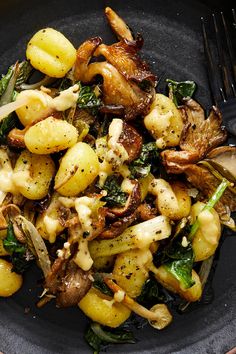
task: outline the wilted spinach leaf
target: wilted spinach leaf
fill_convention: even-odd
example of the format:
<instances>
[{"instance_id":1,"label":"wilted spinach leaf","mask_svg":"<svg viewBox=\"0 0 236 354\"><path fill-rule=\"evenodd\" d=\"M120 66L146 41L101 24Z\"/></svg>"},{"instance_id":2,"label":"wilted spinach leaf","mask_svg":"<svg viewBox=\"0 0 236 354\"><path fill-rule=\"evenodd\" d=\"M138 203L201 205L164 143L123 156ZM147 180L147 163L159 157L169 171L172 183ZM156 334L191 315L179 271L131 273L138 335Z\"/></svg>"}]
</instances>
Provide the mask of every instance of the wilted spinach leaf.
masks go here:
<instances>
[{"instance_id":1,"label":"wilted spinach leaf","mask_svg":"<svg viewBox=\"0 0 236 354\"><path fill-rule=\"evenodd\" d=\"M79 95L78 99L77 104L79 108L89 110L89 111L92 115L96 115L101 104L101 100L97 97L92 87L88 86L83 86L80 82L78 83L80 86Z\"/></svg>"},{"instance_id":2,"label":"wilted spinach leaf","mask_svg":"<svg viewBox=\"0 0 236 354\"><path fill-rule=\"evenodd\" d=\"M94 279L93 286L94 287L106 295L111 296L113 297L113 293L110 289L105 283L103 280L102 276L98 273L94 273L93 276Z\"/></svg>"},{"instance_id":3,"label":"wilted spinach leaf","mask_svg":"<svg viewBox=\"0 0 236 354\"><path fill-rule=\"evenodd\" d=\"M7 140L7 135L11 129L12 130L15 127L17 123L17 119L16 115L12 114L4 118L0 123L0 144L6 144Z\"/></svg>"},{"instance_id":4,"label":"wilted spinach leaf","mask_svg":"<svg viewBox=\"0 0 236 354\"><path fill-rule=\"evenodd\" d=\"M168 86L170 91L173 96L173 101L177 107L182 104L183 99L185 98L192 97L196 89L196 83L193 81L187 81L179 82L168 79L167 80Z\"/></svg>"},{"instance_id":5,"label":"wilted spinach leaf","mask_svg":"<svg viewBox=\"0 0 236 354\"><path fill-rule=\"evenodd\" d=\"M157 147L155 142L148 142L150 143L143 144L141 152L139 157L130 163L129 168L131 172L131 178L135 178L146 177L150 172L152 167L156 167L158 164L158 159L159 155Z\"/></svg>"},{"instance_id":6,"label":"wilted spinach leaf","mask_svg":"<svg viewBox=\"0 0 236 354\"><path fill-rule=\"evenodd\" d=\"M94 354L98 354L102 347L103 346L110 343L116 344L123 343L135 343L135 340L133 335L132 332L124 330L116 329L111 330L111 329L108 330L102 327L100 324L96 323L91 323L88 329L85 334L85 339L89 345L93 348L94 352Z\"/></svg>"},{"instance_id":7,"label":"wilted spinach leaf","mask_svg":"<svg viewBox=\"0 0 236 354\"><path fill-rule=\"evenodd\" d=\"M107 206L124 206L126 202L127 198L126 193L124 193L121 189L119 182L118 177L114 175L110 176L108 176L105 183L103 187L103 189L107 191L107 195L101 199L107 203Z\"/></svg>"},{"instance_id":8,"label":"wilted spinach leaf","mask_svg":"<svg viewBox=\"0 0 236 354\"><path fill-rule=\"evenodd\" d=\"M167 257L164 262L164 265L173 276L179 281L181 286L187 289L194 285L194 282L192 278L192 271L194 259L194 256L191 244L189 243L188 247L183 247L178 241L177 243L173 243L171 248L167 249L165 253L166 257Z\"/></svg>"},{"instance_id":9,"label":"wilted spinach leaf","mask_svg":"<svg viewBox=\"0 0 236 354\"><path fill-rule=\"evenodd\" d=\"M140 294L137 299L137 302L142 304L147 307L150 307L159 302L163 302L166 303L173 299L170 296L167 292L166 290L164 293L163 289L157 281L152 275L145 283Z\"/></svg>"},{"instance_id":10,"label":"wilted spinach leaf","mask_svg":"<svg viewBox=\"0 0 236 354\"><path fill-rule=\"evenodd\" d=\"M33 256L26 246L18 241L15 236L12 223L9 223L7 230L7 235L3 242L4 247L10 254L11 261L13 265L13 269L11 269L17 273L21 274L27 270L31 262L34 257Z\"/></svg>"},{"instance_id":11,"label":"wilted spinach leaf","mask_svg":"<svg viewBox=\"0 0 236 354\"><path fill-rule=\"evenodd\" d=\"M2 77L0 81L0 96L2 96L6 89L13 73L13 66L10 66L8 70L6 75L2 75Z\"/></svg>"}]
</instances>

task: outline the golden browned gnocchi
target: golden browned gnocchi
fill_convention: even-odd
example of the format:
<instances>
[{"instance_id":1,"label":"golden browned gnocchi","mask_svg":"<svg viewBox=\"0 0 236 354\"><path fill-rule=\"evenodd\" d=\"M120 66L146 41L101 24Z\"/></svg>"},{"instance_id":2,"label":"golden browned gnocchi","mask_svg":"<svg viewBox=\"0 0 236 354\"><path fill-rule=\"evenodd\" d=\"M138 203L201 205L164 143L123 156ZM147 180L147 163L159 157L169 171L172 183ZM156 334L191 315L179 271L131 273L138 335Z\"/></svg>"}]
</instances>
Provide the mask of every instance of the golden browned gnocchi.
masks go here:
<instances>
[{"instance_id":1,"label":"golden browned gnocchi","mask_svg":"<svg viewBox=\"0 0 236 354\"><path fill-rule=\"evenodd\" d=\"M0 259L0 297L8 297L12 295L19 290L22 285L23 280L21 275L18 274L12 271L12 267L13 267L11 263L3 259Z\"/></svg>"},{"instance_id":2,"label":"golden browned gnocchi","mask_svg":"<svg viewBox=\"0 0 236 354\"><path fill-rule=\"evenodd\" d=\"M134 298L140 295L143 286L145 282L149 276L148 266L152 259L152 255L149 249L144 249L140 250L136 249L130 251L124 252L117 256L114 266L113 271L114 278L119 286L130 296Z\"/></svg>"},{"instance_id":3,"label":"golden browned gnocchi","mask_svg":"<svg viewBox=\"0 0 236 354\"><path fill-rule=\"evenodd\" d=\"M26 54L27 58L30 62L33 67L45 74L52 77L60 78L64 77L66 73L70 70L75 62L76 58L76 50L67 38L61 33L52 28L46 28L37 32L30 40L27 47Z\"/></svg>"},{"instance_id":4,"label":"golden browned gnocchi","mask_svg":"<svg viewBox=\"0 0 236 354\"><path fill-rule=\"evenodd\" d=\"M17 96L16 101L20 101L25 99L30 101L29 102L29 103L17 109L16 112L20 121L25 127L40 119L45 115L46 111L50 106L51 105L53 100L49 95L42 91L36 90L24 90L26 91L21 91Z\"/></svg>"},{"instance_id":5,"label":"golden browned gnocchi","mask_svg":"<svg viewBox=\"0 0 236 354\"><path fill-rule=\"evenodd\" d=\"M28 150L33 153L38 154L48 154L57 152L68 148L72 146L76 143L78 138L78 134L77 130L74 126L67 122L63 120L57 119L52 117L48 117L29 128L25 134L24 138L25 144Z\"/></svg>"},{"instance_id":6,"label":"golden browned gnocchi","mask_svg":"<svg viewBox=\"0 0 236 354\"><path fill-rule=\"evenodd\" d=\"M208 258L214 254L216 249L218 245L221 234L221 226L219 216L217 212L213 209L210 211L206 211L208 210L203 211L205 204L201 202L197 202L192 206L191 211L191 222L194 223L197 217L199 222L200 226L193 239L192 244L193 249L195 257L195 261L202 261Z\"/></svg>"},{"instance_id":7,"label":"golden browned gnocchi","mask_svg":"<svg viewBox=\"0 0 236 354\"><path fill-rule=\"evenodd\" d=\"M179 220L189 215L191 206L191 199L188 193L188 190L185 184L179 181L177 181L170 183L160 178L152 180L149 187L149 191L157 197L156 202L156 206L162 215L166 216L173 220Z\"/></svg>"},{"instance_id":8,"label":"golden browned gnocchi","mask_svg":"<svg viewBox=\"0 0 236 354\"><path fill-rule=\"evenodd\" d=\"M183 122L182 117L180 112L171 99L166 96L162 94L156 94L155 99L150 108L149 114L145 116L144 121L145 126L147 129L156 140L157 147L163 149L166 147L176 146L179 144L182 131L183 127Z\"/></svg>"},{"instance_id":9,"label":"golden browned gnocchi","mask_svg":"<svg viewBox=\"0 0 236 354\"><path fill-rule=\"evenodd\" d=\"M97 176L99 172L99 163L98 158L96 154L92 148L87 144L82 142L78 142L78 143L69 149L66 153L61 160L59 168L55 178L55 189L61 194L65 196L75 196L86 189L94 180Z\"/></svg>"},{"instance_id":10,"label":"golden browned gnocchi","mask_svg":"<svg viewBox=\"0 0 236 354\"><path fill-rule=\"evenodd\" d=\"M96 289L91 288L88 292L78 304L81 310L90 318L94 321L103 325L115 328L119 326L129 318L131 311L127 307L120 303L116 302L111 298L105 295Z\"/></svg>"},{"instance_id":11,"label":"golden browned gnocchi","mask_svg":"<svg viewBox=\"0 0 236 354\"><path fill-rule=\"evenodd\" d=\"M155 272L155 276L158 281L159 282L166 288L171 291L175 293L177 293L186 300L190 302L194 302L200 299L200 298L202 294L202 288L200 279L197 273L193 270L192 271L192 278L195 283L193 286L187 289L183 288L179 282L167 269L164 265L161 265Z\"/></svg>"},{"instance_id":12,"label":"golden browned gnocchi","mask_svg":"<svg viewBox=\"0 0 236 354\"><path fill-rule=\"evenodd\" d=\"M51 181L54 176L55 172L55 166L53 161L50 156L33 154L26 150L24 150L20 155L16 162L13 175L13 180L15 185L20 193L25 197L32 200L36 200L41 199L47 195Z\"/></svg>"}]
</instances>

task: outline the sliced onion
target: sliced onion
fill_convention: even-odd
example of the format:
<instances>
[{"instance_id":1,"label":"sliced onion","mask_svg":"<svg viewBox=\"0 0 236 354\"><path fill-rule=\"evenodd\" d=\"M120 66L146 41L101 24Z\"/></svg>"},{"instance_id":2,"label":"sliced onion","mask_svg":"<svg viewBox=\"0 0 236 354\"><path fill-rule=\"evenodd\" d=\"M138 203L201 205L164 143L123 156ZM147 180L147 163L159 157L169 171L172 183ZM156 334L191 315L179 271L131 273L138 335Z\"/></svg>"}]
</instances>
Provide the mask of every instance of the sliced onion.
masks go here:
<instances>
[{"instance_id":1,"label":"sliced onion","mask_svg":"<svg viewBox=\"0 0 236 354\"><path fill-rule=\"evenodd\" d=\"M32 223L22 216L19 216L15 218L15 220L20 222L22 229L26 236L26 239L30 239L31 240L38 258L39 264L43 272L45 277L47 276L51 269L51 264L46 246L42 237Z\"/></svg>"},{"instance_id":2,"label":"sliced onion","mask_svg":"<svg viewBox=\"0 0 236 354\"><path fill-rule=\"evenodd\" d=\"M30 98L31 97L27 97L20 99L16 101L9 103L1 107L0 108L0 121L6 117L11 113L17 109L25 105L29 102Z\"/></svg>"}]
</instances>

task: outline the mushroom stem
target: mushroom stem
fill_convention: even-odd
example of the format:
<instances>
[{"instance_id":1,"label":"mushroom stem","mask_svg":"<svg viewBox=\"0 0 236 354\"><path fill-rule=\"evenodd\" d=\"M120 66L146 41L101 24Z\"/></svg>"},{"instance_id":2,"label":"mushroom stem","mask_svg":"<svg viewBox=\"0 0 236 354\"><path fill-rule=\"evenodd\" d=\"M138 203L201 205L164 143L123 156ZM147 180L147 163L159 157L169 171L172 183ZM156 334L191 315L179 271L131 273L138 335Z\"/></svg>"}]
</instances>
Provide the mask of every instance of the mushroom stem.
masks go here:
<instances>
[{"instance_id":1,"label":"mushroom stem","mask_svg":"<svg viewBox=\"0 0 236 354\"><path fill-rule=\"evenodd\" d=\"M155 321L159 319L159 317L158 313L155 313L151 311L139 304L126 294L124 290L116 284L113 280L108 278L104 278L104 281L108 287L112 290L114 294L120 291L124 293L124 297L122 301L122 303L128 307L131 310L142 317L152 321Z\"/></svg>"}]
</instances>

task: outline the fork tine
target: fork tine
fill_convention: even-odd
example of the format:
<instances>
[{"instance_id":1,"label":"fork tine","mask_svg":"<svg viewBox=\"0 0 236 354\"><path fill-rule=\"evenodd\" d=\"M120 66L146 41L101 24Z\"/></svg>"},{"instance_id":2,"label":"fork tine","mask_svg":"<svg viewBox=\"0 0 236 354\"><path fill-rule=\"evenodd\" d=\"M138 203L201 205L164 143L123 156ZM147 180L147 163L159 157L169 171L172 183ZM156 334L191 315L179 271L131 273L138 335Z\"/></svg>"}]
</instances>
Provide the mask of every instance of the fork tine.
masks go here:
<instances>
[{"instance_id":1,"label":"fork tine","mask_svg":"<svg viewBox=\"0 0 236 354\"><path fill-rule=\"evenodd\" d=\"M220 35L219 29L216 18L215 14L212 14L215 32L216 41L218 54L219 58L219 69L220 67L223 83L224 89L221 84L220 86L220 90L222 95L223 100L226 101L226 98L231 96L231 88L230 75L227 64L225 58L224 49L221 36Z\"/></svg>"},{"instance_id":2,"label":"fork tine","mask_svg":"<svg viewBox=\"0 0 236 354\"><path fill-rule=\"evenodd\" d=\"M234 22L234 26L236 26L236 16L235 9L232 9L233 18Z\"/></svg>"},{"instance_id":3,"label":"fork tine","mask_svg":"<svg viewBox=\"0 0 236 354\"><path fill-rule=\"evenodd\" d=\"M217 104L221 98L219 95L219 84L217 76L215 74L217 71L217 67L213 61L210 47L207 35L204 19L205 18L201 17L202 29L204 47L204 51L207 63L207 67L208 79L212 98L214 105L218 105Z\"/></svg>"},{"instance_id":4,"label":"fork tine","mask_svg":"<svg viewBox=\"0 0 236 354\"><path fill-rule=\"evenodd\" d=\"M232 73L235 81L236 83L236 61L235 54L233 50L232 42L230 36L223 12L221 12L221 16L224 28L225 35L228 49L230 61L231 66L232 70ZM236 97L235 88L233 83L232 89L234 93L235 98ZM235 16L234 10L235 9L232 9L232 12Z\"/></svg>"}]
</instances>

